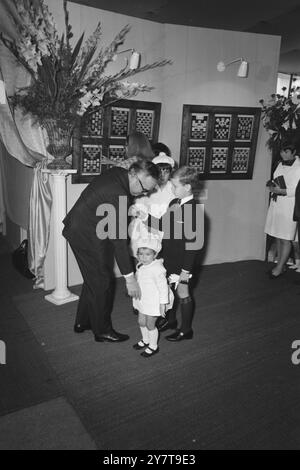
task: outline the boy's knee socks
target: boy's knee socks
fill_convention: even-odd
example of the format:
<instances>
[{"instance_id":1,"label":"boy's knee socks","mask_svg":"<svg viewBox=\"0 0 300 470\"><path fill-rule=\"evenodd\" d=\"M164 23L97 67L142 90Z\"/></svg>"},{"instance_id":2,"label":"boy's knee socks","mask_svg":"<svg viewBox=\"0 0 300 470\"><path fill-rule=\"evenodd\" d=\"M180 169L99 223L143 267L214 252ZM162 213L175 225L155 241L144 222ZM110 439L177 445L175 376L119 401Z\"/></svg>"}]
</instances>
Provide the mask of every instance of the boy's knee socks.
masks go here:
<instances>
[{"instance_id":1,"label":"boy's knee socks","mask_svg":"<svg viewBox=\"0 0 300 470\"><path fill-rule=\"evenodd\" d=\"M192 299L190 296L179 300L181 301L180 302L181 310L181 315L182 319L181 328L180 328L183 333L185 333L189 332L192 328L192 323L194 308L194 304Z\"/></svg>"}]
</instances>

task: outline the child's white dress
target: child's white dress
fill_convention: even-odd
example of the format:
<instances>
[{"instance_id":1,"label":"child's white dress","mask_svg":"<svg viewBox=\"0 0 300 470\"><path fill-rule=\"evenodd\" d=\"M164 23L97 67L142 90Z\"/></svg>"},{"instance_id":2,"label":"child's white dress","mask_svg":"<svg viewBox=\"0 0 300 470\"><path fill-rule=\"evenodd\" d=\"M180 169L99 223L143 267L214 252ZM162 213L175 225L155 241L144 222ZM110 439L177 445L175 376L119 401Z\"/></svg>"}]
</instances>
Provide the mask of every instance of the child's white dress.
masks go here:
<instances>
[{"instance_id":1,"label":"child's white dress","mask_svg":"<svg viewBox=\"0 0 300 470\"><path fill-rule=\"evenodd\" d=\"M167 304L167 310L173 307L174 296L168 284L166 276L166 269L164 268L162 259L158 259L147 265L138 264L136 270L136 277L141 290L141 299L133 299L133 307L143 314L151 316L160 316L160 304Z\"/></svg>"}]
</instances>

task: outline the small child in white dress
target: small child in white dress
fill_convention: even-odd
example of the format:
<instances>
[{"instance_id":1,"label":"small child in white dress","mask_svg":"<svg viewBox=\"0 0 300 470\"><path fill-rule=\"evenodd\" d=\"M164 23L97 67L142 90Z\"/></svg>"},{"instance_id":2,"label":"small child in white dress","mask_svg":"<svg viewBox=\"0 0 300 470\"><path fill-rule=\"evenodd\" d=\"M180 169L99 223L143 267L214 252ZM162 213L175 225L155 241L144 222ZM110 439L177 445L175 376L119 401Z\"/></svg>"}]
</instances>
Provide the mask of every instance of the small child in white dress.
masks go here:
<instances>
[{"instance_id":1,"label":"small child in white dress","mask_svg":"<svg viewBox=\"0 0 300 470\"><path fill-rule=\"evenodd\" d=\"M166 279L166 269L164 268L162 259L155 259L161 248L161 238L150 233L147 237L141 238L136 241L136 248L137 250L135 254L139 262L136 267L136 277L141 290L141 299L133 299L133 307L138 310L138 322L142 335L142 339L132 347L137 350L146 349L140 354L144 357L150 357L159 352L158 341L158 330L156 327L156 321L158 317L165 316L166 310L172 308L174 297Z\"/></svg>"}]
</instances>

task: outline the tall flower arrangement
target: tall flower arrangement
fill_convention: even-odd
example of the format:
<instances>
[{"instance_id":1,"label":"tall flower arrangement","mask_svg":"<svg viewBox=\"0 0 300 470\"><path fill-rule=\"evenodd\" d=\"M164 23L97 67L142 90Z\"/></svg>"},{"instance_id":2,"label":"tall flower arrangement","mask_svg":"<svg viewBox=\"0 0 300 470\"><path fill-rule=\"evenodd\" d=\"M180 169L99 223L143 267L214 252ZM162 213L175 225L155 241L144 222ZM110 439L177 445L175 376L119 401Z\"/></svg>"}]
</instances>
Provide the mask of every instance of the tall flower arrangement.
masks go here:
<instances>
[{"instance_id":1,"label":"tall flower arrangement","mask_svg":"<svg viewBox=\"0 0 300 470\"><path fill-rule=\"evenodd\" d=\"M136 69L131 69L127 61L125 66L118 72L111 75L106 73L107 65L116 58L119 46L123 44L130 27L127 24L107 47L100 47L102 31L100 22L91 36L85 42L83 33L73 47L71 43L73 38L72 27L69 21L69 13L67 9L67 0L63 1L65 25L65 33L60 36L57 31L52 15L43 0L36 1L26 0L12 0L17 13L16 17L12 17L17 33L17 39L13 40L0 33L0 40L12 53L20 64L27 70L31 77L30 85L19 90L10 98L12 105L21 107L26 113L30 113L42 126L46 119L68 120L73 125L78 118L87 112L91 112L97 107L106 105L113 101L123 98L130 98L141 92L151 91L153 87L140 83L126 80L138 73L172 63L165 59L159 60Z\"/></svg>"},{"instance_id":2,"label":"tall flower arrangement","mask_svg":"<svg viewBox=\"0 0 300 470\"><path fill-rule=\"evenodd\" d=\"M300 89L299 87L291 89L290 95L286 96L283 94L272 94L267 102L261 98L260 103L262 106L262 123L269 135L267 144L270 149L276 151L280 148L282 142L289 141L296 144L300 142ZM282 93L286 91L286 87L282 87Z\"/></svg>"}]
</instances>

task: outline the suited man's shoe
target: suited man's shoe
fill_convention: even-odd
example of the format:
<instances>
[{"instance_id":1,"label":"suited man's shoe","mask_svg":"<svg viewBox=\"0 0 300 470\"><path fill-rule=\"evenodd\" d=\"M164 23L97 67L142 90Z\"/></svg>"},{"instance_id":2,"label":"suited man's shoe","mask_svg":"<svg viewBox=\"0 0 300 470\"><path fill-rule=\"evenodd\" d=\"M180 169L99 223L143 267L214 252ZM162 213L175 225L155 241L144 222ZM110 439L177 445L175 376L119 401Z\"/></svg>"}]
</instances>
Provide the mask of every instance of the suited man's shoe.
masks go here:
<instances>
[{"instance_id":1,"label":"suited man's shoe","mask_svg":"<svg viewBox=\"0 0 300 470\"><path fill-rule=\"evenodd\" d=\"M159 332L163 332L168 330L170 329L174 329L174 331L177 327L177 321L173 322L170 322L166 320L165 322L160 324L157 328Z\"/></svg>"},{"instance_id":2,"label":"suited man's shoe","mask_svg":"<svg viewBox=\"0 0 300 470\"><path fill-rule=\"evenodd\" d=\"M82 333L87 330L88 330L92 329L88 326L79 324L75 324L73 329L74 329L75 334L76 333Z\"/></svg>"},{"instance_id":3,"label":"suited man's shoe","mask_svg":"<svg viewBox=\"0 0 300 470\"><path fill-rule=\"evenodd\" d=\"M188 331L190 332L184 333L179 330L176 330L175 333L172 334L168 336L166 336L166 339L169 341L176 342L184 340L192 339L193 337L193 332L192 330Z\"/></svg>"},{"instance_id":4,"label":"suited man's shoe","mask_svg":"<svg viewBox=\"0 0 300 470\"><path fill-rule=\"evenodd\" d=\"M128 335L119 333L113 330L111 332L98 335L95 334L94 337L95 341L98 342L121 342L125 341L129 339L129 337Z\"/></svg>"}]
</instances>

